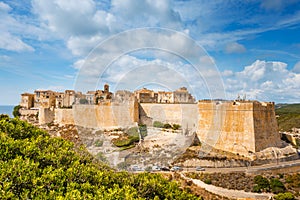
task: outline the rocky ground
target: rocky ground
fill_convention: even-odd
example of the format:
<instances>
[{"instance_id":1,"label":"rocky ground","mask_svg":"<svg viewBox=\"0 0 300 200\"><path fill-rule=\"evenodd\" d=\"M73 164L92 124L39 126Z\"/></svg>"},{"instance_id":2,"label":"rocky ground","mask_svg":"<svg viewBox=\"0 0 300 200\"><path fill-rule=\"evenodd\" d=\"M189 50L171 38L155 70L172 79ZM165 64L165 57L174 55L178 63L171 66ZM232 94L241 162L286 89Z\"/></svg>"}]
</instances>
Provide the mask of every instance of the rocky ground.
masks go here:
<instances>
[{"instance_id":1,"label":"rocky ground","mask_svg":"<svg viewBox=\"0 0 300 200\"><path fill-rule=\"evenodd\" d=\"M211 184L220 187L233 190L242 190L246 192L255 192L255 188L257 184L255 182L255 175L247 175L241 172L227 173L210 173L212 174L204 173L198 173L192 172L184 174L189 177L194 179L198 179L208 184ZM290 192L295 195L298 200L300 196L300 174L294 173L279 174L267 173L263 174L259 175L267 179L270 183L270 187L269 192L275 193L272 188L271 179L276 179L283 183L286 192Z\"/></svg>"}]
</instances>

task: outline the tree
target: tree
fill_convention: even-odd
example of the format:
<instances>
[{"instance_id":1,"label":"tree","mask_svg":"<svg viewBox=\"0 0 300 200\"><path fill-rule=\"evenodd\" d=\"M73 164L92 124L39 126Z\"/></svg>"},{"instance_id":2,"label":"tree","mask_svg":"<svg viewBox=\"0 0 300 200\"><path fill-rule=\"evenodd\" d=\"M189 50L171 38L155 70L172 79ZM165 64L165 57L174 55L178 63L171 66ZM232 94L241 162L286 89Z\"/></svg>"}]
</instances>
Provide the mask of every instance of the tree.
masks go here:
<instances>
[{"instance_id":1,"label":"tree","mask_svg":"<svg viewBox=\"0 0 300 200\"><path fill-rule=\"evenodd\" d=\"M22 106L18 105L14 107L13 112L14 113L12 113L14 117L18 117L21 116L20 112L19 111L21 107Z\"/></svg>"},{"instance_id":2,"label":"tree","mask_svg":"<svg viewBox=\"0 0 300 200\"><path fill-rule=\"evenodd\" d=\"M81 104L88 104L88 100L86 99L80 99L79 102Z\"/></svg>"}]
</instances>

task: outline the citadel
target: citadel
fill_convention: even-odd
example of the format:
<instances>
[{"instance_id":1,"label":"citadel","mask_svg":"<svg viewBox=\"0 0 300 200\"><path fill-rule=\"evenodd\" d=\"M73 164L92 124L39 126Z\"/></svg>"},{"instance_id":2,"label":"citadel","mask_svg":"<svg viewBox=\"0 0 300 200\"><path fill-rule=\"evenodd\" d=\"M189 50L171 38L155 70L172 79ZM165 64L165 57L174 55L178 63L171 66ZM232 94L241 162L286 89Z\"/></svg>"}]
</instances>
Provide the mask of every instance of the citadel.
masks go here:
<instances>
[{"instance_id":1,"label":"citadel","mask_svg":"<svg viewBox=\"0 0 300 200\"><path fill-rule=\"evenodd\" d=\"M122 128L137 127L138 124L144 124L148 127L153 127L153 123L157 122L173 124L179 124L181 128L181 134L186 135L196 135L202 144L219 150L236 154L251 158L257 152L261 152L266 149L275 148L279 149L276 157L285 154L284 157L297 156L296 150L290 148L287 152L279 150L286 146L282 140L279 132L275 115L275 107L274 102L261 102L242 99L232 100L202 100L196 101L194 97L190 94L186 87L182 87L177 90L171 92L167 91L155 91L144 88L132 92L124 90L113 93L109 91L109 85L105 84L103 90L89 91L85 94L71 90L67 90L64 92L56 92L49 90L35 90L34 94L26 93L21 94L20 111L22 116L36 115L40 124L54 123L62 125L66 125L70 124L97 130L112 130L118 128Z\"/></svg>"}]
</instances>

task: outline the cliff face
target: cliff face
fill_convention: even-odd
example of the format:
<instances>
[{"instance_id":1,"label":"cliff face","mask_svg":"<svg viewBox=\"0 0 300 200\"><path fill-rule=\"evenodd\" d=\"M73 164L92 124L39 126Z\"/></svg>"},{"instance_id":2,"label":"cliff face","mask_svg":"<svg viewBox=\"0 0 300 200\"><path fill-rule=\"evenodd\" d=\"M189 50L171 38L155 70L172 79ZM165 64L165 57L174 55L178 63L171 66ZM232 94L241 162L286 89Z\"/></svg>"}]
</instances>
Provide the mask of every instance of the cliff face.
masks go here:
<instances>
[{"instance_id":1,"label":"cliff face","mask_svg":"<svg viewBox=\"0 0 300 200\"><path fill-rule=\"evenodd\" d=\"M241 155L249 156L252 152L256 152L271 146L279 147L281 143L279 134L277 128L277 124L274 111L274 103L265 103L242 101L233 102L233 101L226 102L218 101L202 101L198 103L199 121L197 134L202 143L207 144L215 148L235 153L239 153Z\"/></svg>"}]
</instances>

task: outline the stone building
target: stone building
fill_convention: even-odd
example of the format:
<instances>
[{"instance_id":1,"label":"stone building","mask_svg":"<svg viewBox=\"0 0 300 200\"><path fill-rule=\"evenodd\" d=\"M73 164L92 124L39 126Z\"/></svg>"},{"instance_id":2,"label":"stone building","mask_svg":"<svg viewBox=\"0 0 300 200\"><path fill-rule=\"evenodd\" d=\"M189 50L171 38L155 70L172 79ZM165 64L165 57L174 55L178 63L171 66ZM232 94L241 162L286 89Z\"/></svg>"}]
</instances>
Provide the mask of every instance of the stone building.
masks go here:
<instances>
[{"instance_id":1,"label":"stone building","mask_svg":"<svg viewBox=\"0 0 300 200\"><path fill-rule=\"evenodd\" d=\"M48 108L55 107L56 105L56 92L49 90L35 90L34 93L34 107L39 108L39 107Z\"/></svg>"},{"instance_id":2,"label":"stone building","mask_svg":"<svg viewBox=\"0 0 300 200\"><path fill-rule=\"evenodd\" d=\"M158 103L174 103L174 92L158 91Z\"/></svg>"},{"instance_id":3,"label":"stone building","mask_svg":"<svg viewBox=\"0 0 300 200\"><path fill-rule=\"evenodd\" d=\"M134 92L136 98L137 98L139 103L195 103L195 99L194 98L188 91L186 87L182 87L177 90L172 92L165 91L161 91L155 92L152 90L148 90L150 89L143 88Z\"/></svg>"},{"instance_id":4,"label":"stone building","mask_svg":"<svg viewBox=\"0 0 300 200\"><path fill-rule=\"evenodd\" d=\"M135 91L134 94L137 99L139 103L156 103L158 99L158 94L156 93L152 90L150 90L146 88L141 88L143 89L137 90Z\"/></svg>"},{"instance_id":5,"label":"stone building","mask_svg":"<svg viewBox=\"0 0 300 200\"><path fill-rule=\"evenodd\" d=\"M96 91L88 91L85 95L85 97L88 103L86 104L95 104L95 100L94 102Z\"/></svg>"},{"instance_id":6,"label":"stone building","mask_svg":"<svg viewBox=\"0 0 300 200\"><path fill-rule=\"evenodd\" d=\"M34 94L27 93L23 93L22 95L21 93L21 100L20 105L22 108L29 109L33 107L34 107Z\"/></svg>"},{"instance_id":7,"label":"stone building","mask_svg":"<svg viewBox=\"0 0 300 200\"><path fill-rule=\"evenodd\" d=\"M174 96L174 103L194 103L195 101L194 97L189 93L186 87L182 87L173 92Z\"/></svg>"},{"instance_id":8,"label":"stone building","mask_svg":"<svg viewBox=\"0 0 300 200\"><path fill-rule=\"evenodd\" d=\"M134 93L131 92L126 90L117 90L119 91L115 92L113 99L113 101L123 103L123 102L132 101L135 99Z\"/></svg>"}]
</instances>

